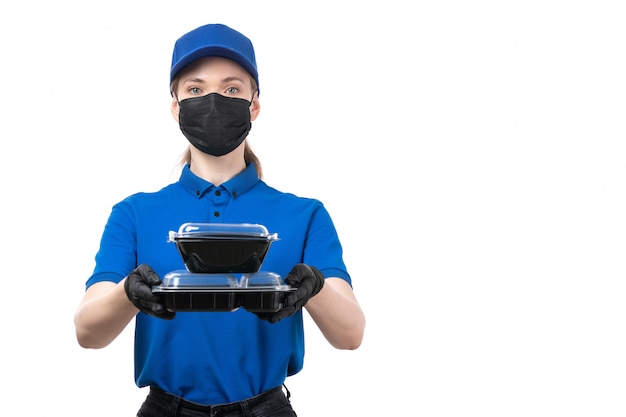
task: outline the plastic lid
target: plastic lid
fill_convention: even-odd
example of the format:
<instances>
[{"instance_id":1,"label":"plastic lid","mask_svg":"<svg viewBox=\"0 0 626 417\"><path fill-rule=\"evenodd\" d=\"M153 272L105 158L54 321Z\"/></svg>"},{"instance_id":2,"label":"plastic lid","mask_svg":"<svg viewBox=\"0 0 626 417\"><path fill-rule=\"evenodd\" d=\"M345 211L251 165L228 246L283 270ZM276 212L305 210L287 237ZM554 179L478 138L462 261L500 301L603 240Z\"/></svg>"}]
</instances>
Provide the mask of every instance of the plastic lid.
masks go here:
<instances>
[{"instance_id":1,"label":"plastic lid","mask_svg":"<svg viewBox=\"0 0 626 417\"><path fill-rule=\"evenodd\" d=\"M270 234L265 226L259 224L239 223L241 224L215 223L184 223L179 228L178 232L169 231L169 241L173 241L179 238L200 237L223 237L246 238L264 238L270 240L278 240L277 233Z\"/></svg>"},{"instance_id":2,"label":"plastic lid","mask_svg":"<svg viewBox=\"0 0 626 417\"><path fill-rule=\"evenodd\" d=\"M204 287L215 288L222 288L226 287L231 288L235 288L239 286L238 280L235 276L228 274L190 274L186 271L182 270L180 271L173 271L165 275L162 280L160 287L173 289L174 288Z\"/></svg>"},{"instance_id":3,"label":"plastic lid","mask_svg":"<svg viewBox=\"0 0 626 417\"><path fill-rule=\"evenodd\" d=\"M233 274L216 274L194 273L184 270L178 270L167 273L163 278L161 285L158 286L160 290L215 289L258 290L284 290L292 288L285 284L282 277L276 273L268 272L260 272L237 275Z\"/></svg>"}]
</instances>

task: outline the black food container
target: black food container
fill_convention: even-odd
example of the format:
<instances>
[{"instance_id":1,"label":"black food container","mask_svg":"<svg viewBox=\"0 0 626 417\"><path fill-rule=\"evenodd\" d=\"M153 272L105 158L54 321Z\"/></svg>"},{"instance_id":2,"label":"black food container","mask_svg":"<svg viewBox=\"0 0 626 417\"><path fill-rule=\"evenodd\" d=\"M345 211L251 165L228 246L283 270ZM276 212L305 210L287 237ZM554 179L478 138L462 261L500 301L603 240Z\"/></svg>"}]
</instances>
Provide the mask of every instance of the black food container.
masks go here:
<instances>
[{"instance_id":1,"label":"black food container","mask_svg":"<svg viewBox=\"0 0 626 417\"><path fill-rule=\"evenodd\" d=\"M252 312L262 312L269 313L279 311L283 306L283 302L287 293L296 290L285 283L279 274L268 272L259 272L237 276L233 274L212 274L194 273L184 270L170 272L165 275L160 285L152 288L152 292L160 296L167 310L178 312L191 311L223 311L230 312L242 308Z\"/></svg>"},{"instance_id":2,"label":"black food container","mask_svg":"<svg viewBox=\"0 0 626 417\"><path fill-rule=\"evenodd\" d=\"M253 273L259 270L272 243L278 239L277 234L270 234L265 226L257 224L225 224L203 223L186 223L181 225L178 232L171 231L169 235L169 242L175 242L187 270L194 273Z\"/></svg>"}]
</instances>

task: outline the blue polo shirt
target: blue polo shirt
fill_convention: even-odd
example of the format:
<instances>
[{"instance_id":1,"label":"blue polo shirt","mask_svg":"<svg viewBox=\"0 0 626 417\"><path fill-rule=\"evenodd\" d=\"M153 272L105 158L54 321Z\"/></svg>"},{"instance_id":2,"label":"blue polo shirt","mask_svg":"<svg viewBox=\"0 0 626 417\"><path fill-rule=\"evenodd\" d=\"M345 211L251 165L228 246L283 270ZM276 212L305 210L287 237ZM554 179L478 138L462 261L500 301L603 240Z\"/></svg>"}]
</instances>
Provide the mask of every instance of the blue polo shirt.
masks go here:
<instances>
[{"instance_id":1,"label":"blue polo shirt","mask_svg":"<svg viewBox=\"0 0 626 417\"><path fill-rule=\"evenodd\" d=\"M168 272L185 268L175 244L167 241L169 231L177 231L180 225L187 222L206 223L251 223L264 225L270 233L277 233L279 239L272 244L261 268L285 277L295 264L304 263L315 266L327 277L339 277L352 284L342 257L342 248L335 228L328 212L320 201L278 191L259 179L254 164L249 164L245 170L224 184L216 186L196 176L186 165L178 181L152 193L137 193L114 205L103 233L93 274L87 281L87 287L101 281L119 282L141 263L149 264L162 278ZM302 370L304 355L304 338L302 312L274 324L264 322L242 308L234 312L179 312L174 320L161 320L139 312L135 324L135 380L138 387L156 386L163 390L200 404L215 404L233 402L254 396L282 384L287 376Z\"/></svg>"}]
</instances>

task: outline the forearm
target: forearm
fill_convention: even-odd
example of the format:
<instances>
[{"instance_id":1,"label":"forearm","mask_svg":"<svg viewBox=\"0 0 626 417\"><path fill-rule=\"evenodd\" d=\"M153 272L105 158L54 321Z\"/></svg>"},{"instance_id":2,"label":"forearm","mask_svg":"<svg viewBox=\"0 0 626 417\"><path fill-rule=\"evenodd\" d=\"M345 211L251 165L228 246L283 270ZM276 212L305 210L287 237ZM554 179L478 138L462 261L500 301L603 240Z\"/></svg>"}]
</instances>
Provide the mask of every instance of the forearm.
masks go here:
<instances>
[{"instance_id":1,"label":"forearm","mask_svg":"<svg viewBox=\"0 0 626 417\"><path fill-rule=\"evenodd\" d=\"M320 292L309 300L305 307L325 337L331 345L339 349L355 349L359 347L363 338L365 323L365 316L354 295L351 288L347 282L339 278L327 278L324 286Z\"/></svg>"},{"instance_id":2,"label":"forearm","mask_svg":"<svg viewBox=\"0 0 626 417\"><path fill-rule=\"evenodd\" d=\"M124 290L123 281L119 284L107 282L98 283L88 289L82 302L76 312L74 320L76 329L76 336L79 344L85 348L103 348L112 342L123 330L137 313L138 309L129 301Z\"/></svg>"}]
</instances>

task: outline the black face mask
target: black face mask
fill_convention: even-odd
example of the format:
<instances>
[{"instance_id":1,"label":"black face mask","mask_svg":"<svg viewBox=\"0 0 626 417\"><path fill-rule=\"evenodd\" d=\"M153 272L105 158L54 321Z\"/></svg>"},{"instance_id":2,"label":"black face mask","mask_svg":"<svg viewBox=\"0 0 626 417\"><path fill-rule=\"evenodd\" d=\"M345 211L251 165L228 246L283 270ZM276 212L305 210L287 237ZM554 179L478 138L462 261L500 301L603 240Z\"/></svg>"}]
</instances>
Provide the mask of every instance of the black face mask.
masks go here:
<instances>
[{"instance_id":1,"label":"black face mask","mask_svg":"<svg viewBox=\"0 0 626 417\"><path fill-rule=\"evenodd\" d=\"M211 93L205 96L190 98L180 101L179 124L182 132L191 144L203 152L215 156L221 156L229 153L238 147L247 136L251 128L250 108L251 102L240 98L229 98L216 93Z\"/></svg>"}]
</instances>

